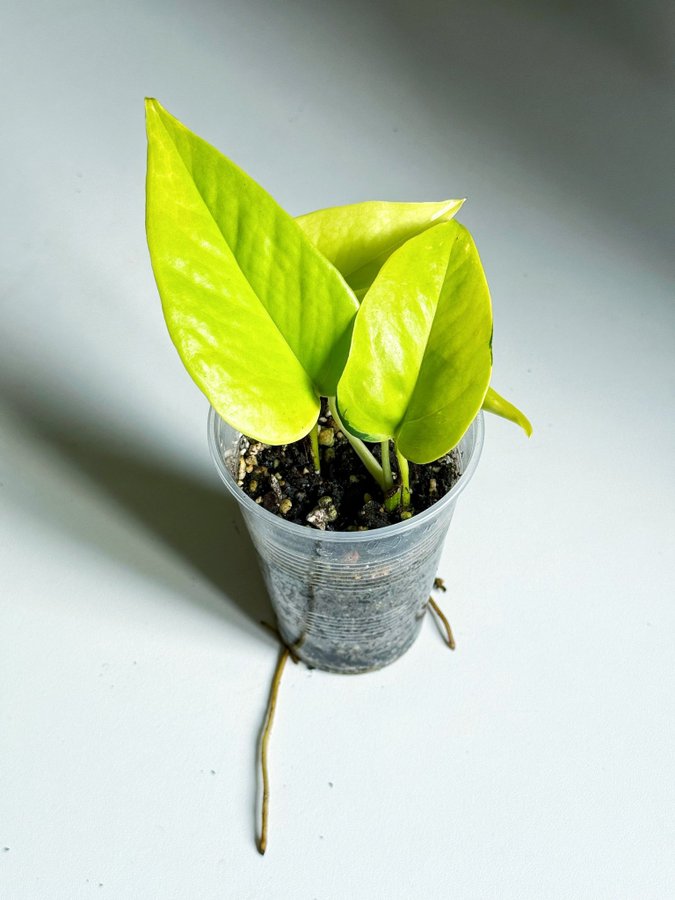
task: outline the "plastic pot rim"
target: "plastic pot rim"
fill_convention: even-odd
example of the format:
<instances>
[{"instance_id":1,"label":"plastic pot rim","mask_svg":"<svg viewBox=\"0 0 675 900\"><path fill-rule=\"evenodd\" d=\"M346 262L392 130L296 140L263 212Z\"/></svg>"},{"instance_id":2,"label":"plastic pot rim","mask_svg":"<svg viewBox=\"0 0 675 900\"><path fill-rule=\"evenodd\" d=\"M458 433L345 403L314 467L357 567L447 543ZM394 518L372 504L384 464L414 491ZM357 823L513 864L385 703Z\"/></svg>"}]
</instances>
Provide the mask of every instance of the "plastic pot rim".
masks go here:
<instances>
[{"instance_id":1,"label":"plastic pot rim","mask_svg":"<svg viewBox=\"0 0 675 900\"><path fill-rule=\"evenodd\" d=\"M442 498L420 513L415 514L409 519L375 529L364 531L323 531L287 521L256 504L242 489L232 475L221 455L217 439L217 430L219 421L225 422L214 408L210 407L208 415L207 433L210 452L221 479L234 499L252 514L260 517L281 530L291 534L308 536L309 531L313 539L338 543L342 541L359 542L389 537L404 531L408 531L439 515L445 507L453 503L469 482L478 464L482 450L484 438L484 416L480 410L467 431L475 427L474 446L466 467L455 484Z\"/></svg>"}]
</instances>

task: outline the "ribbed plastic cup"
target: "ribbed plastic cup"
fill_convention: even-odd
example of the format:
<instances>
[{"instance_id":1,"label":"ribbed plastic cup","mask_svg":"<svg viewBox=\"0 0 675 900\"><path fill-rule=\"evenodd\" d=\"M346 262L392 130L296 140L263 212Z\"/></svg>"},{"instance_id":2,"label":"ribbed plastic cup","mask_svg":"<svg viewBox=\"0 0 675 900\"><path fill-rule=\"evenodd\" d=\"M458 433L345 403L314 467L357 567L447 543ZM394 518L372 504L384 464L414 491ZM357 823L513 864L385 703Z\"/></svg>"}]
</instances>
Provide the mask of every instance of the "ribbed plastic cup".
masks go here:
<instances>
[{"instance_id":1,"label":"ribbed plastic cup","mask_svg":"<svg viewBox=\"0 0 675 900\"><path fill-rule=\"evenodd\" d=\"M474 473L482 447L484 431L482 412L478 415L458 446L461 476L449 492L428 509L403 522L364 532L340 532L322 531L288 522L257 505L237 484L239 434L211 408L208 425L209 446L219 474L230 493L237 500L255 548L284 643L308 666L339 673L361 673L391 664L411 646L419 632L437 570L445 538L458 497ZM355 455L355 466L362 465Z\"/></svg>"}]
</instances>

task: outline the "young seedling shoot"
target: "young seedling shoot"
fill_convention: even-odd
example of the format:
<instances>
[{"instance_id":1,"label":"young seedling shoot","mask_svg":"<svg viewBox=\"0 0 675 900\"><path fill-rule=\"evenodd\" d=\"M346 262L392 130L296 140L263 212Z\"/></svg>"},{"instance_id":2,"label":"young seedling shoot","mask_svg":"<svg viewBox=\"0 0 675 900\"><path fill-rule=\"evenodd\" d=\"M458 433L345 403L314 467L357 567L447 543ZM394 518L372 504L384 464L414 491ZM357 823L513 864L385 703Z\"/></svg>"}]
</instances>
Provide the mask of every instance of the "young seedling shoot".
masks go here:
<instances>
[{"instance_id":1,"label":"young seedling shoot","mask_svg":"<svg viewBox=\"0 0 675 900\"><path fill-rule=\"evenodd\" d=\"M423 467L437 462L457 446L481 408L513 421L530 434L531 427L524 414L490 387L492 363L492 309L488 287L476 246L467 229L453 218L465 201L415 202L372 201L324 209L294 219L251 177L167 112L156 99L145 101L148 142L146 228L151 260L169 333L187 370L222 419L258 446L285 447L302 441L307 446L314 474L322 475L322 435L319 420L323 408L329 410L333 427L353 448L353 468L363 465L381 491L382 508L404 521L416 512L410 464ZM287 657L283 651L275 675L262 747L264 793L261 853L267 844L267 747L281 674ZM307 527L330 527L336 519L325 502L323 516L307 517ZM293 506L286 497L278 508L282 516Z\"/></svg>"}]
</instances>

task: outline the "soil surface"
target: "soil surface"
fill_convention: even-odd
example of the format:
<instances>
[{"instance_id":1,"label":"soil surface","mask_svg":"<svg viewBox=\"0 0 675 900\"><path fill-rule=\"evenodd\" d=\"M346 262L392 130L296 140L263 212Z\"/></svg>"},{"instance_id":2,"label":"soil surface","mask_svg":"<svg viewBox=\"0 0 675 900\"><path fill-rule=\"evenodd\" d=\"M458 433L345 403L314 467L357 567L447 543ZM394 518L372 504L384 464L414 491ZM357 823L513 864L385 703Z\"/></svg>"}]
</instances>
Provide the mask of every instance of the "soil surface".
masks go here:
<instances>
[{"instance_id":1,"label":"soil surface","mask_svg":"<svg viewBox=\"0 0 675 900\"><path fill-rule=\"evenodd\" d=\"M458 452L454 450L437 461L424 465L410 464L411 504L406 513L399 509L392 511L385 510L383 492L366 469L341 431L337 429L324 400L319 423L321 474L314 471L309 437L290 445L272 446L241 437L238 482L244 491L267 510L289 521L323 530L338 531L360 531L373 529L392 524L426 509L442 497L457 481L460 473ZM366 445L380 462L380 445ZM398 472L393 446L390 450L392 473Z\"/></svg>"}]
</instances>

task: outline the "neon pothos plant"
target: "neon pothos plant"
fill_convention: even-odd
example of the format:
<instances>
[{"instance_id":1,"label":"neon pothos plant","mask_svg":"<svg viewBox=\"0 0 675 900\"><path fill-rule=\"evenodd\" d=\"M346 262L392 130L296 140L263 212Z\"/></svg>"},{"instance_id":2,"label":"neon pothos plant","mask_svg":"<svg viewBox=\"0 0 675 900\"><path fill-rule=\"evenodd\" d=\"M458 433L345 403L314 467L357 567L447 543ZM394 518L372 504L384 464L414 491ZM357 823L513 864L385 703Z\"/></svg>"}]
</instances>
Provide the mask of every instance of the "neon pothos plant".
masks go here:
<instances>
[{"instance_id":1,"label":"neon pothos plant","mask_svg":"<svg viewBox=\"0 0 675 900\"><path fill-rule=\"evenodd\" d=\"M243 433L266 444L288 444L310 435L316 470L320 468L317 435L322 396L327 398L334 419L385 493L389 507L410 505L408 461L423 464L436 460L457 445L481 407L519 424L530 435L527 417L490 387L492 360L492 315L489 291L476 247L468 230L454 219L463 200L418 203L364 202L291 217L250 177L151 99L146 101L148 152L146 228L150 253L168 329L188 372L224 420ZM391 472L389 442L394 444L399 473ZM383 445L380 463L363 441Z\"/></svg>"}]
</instances>

